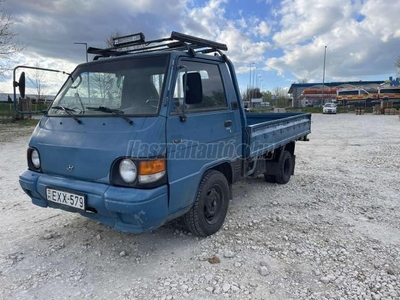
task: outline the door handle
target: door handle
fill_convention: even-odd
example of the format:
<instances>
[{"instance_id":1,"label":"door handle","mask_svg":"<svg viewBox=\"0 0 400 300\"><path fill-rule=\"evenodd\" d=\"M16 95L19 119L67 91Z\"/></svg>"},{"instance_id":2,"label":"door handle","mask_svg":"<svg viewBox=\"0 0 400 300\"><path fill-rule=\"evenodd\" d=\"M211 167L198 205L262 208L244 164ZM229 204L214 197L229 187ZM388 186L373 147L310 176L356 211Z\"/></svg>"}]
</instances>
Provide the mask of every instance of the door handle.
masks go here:
<instances>
[{"instance_id":1,"label":"door handle","mask_svg":"<svg viewBox=\"0 0 400 300\"><path fill-rule=\"evenodd\" d=\"M227 120L224 122L224 126L227 128L231 127L232 125L232 120Z\"/></svg>"}]
</instances>

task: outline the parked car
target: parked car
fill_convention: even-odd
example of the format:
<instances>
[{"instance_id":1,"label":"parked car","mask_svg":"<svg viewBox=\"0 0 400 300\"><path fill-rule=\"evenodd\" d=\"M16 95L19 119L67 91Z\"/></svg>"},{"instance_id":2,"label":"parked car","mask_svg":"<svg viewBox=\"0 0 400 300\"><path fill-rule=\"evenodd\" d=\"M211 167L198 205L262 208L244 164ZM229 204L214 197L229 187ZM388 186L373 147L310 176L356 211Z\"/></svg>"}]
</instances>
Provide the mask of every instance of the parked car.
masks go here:
<instances>
[{"instance_id":1,"label":"parked car","mask_svg":"<svg viewBox=\"0 0 400 300\"><path fill-rule=\"evenodd\" d=\"M326 103L325 105L324 103L323 110L323 114L336 114L337 112L337 106L333 103Z\"/></svg>"}]
</instances>

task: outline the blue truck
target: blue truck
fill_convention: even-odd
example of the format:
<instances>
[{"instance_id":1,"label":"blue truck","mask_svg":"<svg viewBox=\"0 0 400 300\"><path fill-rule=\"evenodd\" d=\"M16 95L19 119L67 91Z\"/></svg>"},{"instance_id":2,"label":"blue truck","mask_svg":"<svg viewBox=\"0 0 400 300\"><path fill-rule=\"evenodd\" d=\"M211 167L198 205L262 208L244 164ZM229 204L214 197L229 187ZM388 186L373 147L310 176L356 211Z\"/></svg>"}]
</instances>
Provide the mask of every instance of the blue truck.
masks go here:
<instances>
[{"instance_id":1,"label":"blue truck","mask_svg":"<svg viewBox=\"0 0 400 300\"><path fill-rule=\"evenodd\" d=\"M28 169L19 176L20 185L35 205L78 213L121 231L139 233L152 230L176 218L182 218L187 229L198 236L210 236L220 229L226 217L234 183L246 177L264 175L266 181L286 184L294 173L295 163L295 142L301 140L306 141L311 129L311 115L304 113L245 113L233 65L224 52L227 45L172 31L171 37L147 41L142 33L115 38L113 47L105 49L89 47L87 52L94 55L93 61L81 64L71 73L35 129L30 139L27 154ZM21 72L18 82L14 71L14 103L18 86L20 97L25 97L25 73Z\"/></svg>"}]
</instances>

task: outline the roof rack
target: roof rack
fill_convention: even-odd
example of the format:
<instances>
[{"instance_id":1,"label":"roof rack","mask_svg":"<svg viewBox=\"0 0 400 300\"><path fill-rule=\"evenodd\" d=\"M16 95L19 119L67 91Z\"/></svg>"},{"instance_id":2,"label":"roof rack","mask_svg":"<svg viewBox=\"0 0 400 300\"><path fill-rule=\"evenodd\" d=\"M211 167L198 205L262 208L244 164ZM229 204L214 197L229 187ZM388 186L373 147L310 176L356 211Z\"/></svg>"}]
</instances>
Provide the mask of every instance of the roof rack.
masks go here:
<instances>
[{"instance_id":1,"label":"roof rack","mask_svg":"<svg viewBox=\"0 0 400 300\"><path fill-rule=\"evenodd\" d=\"M227 45L220 43L188 35L173 31L170 37L155 40L145 41L145 37L143 33L139 33L115 38L113 40L113 47L104 49L90 47L87 49L87 53L96 55L94 59L95 60L106 57L126 55L128 54L140 52L165 51L180 50L184 51L186 50L194 56L197 53L207 53L216 52L223 56L220 50L224 51L228 50Z\"/></svg>"}]
</instances>

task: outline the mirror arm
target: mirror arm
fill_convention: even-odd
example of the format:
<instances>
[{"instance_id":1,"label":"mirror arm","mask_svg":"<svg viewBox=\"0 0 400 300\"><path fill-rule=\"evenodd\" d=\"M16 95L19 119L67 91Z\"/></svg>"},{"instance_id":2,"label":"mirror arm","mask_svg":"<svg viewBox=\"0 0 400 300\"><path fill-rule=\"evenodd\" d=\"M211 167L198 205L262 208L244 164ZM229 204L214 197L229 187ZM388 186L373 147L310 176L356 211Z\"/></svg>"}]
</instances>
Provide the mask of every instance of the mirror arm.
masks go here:
<instances>
[{"instance_id":1,"label":"mirror arm","mask_svg":"<svg viewBox=\"0 0 400 300\"><path fill-rule=\"evenodd\" d=\"M24 95L19 95L23 98L25 98L25 75L24 73L23 84L19 85L21 83L16 81L16 73L17 69L21 68L25 69L29 69L46 71L60 73L64 74L70 77L72 73L70 73L63 71L52 69L36 67L27 66L19 65L20 66L16 66L13 70L13 83L14 103L14 111L15 111L20 114L28 114L43 113L46 111L22 111L18 109L17 104L18 103L16 89L18 87L19 87L21 91L21 86L23 86L23 89ZM20 81L21 79L23 77L20 77ZM21 76L23 72L22 71Z\"/></svg>"}]
</instances>

